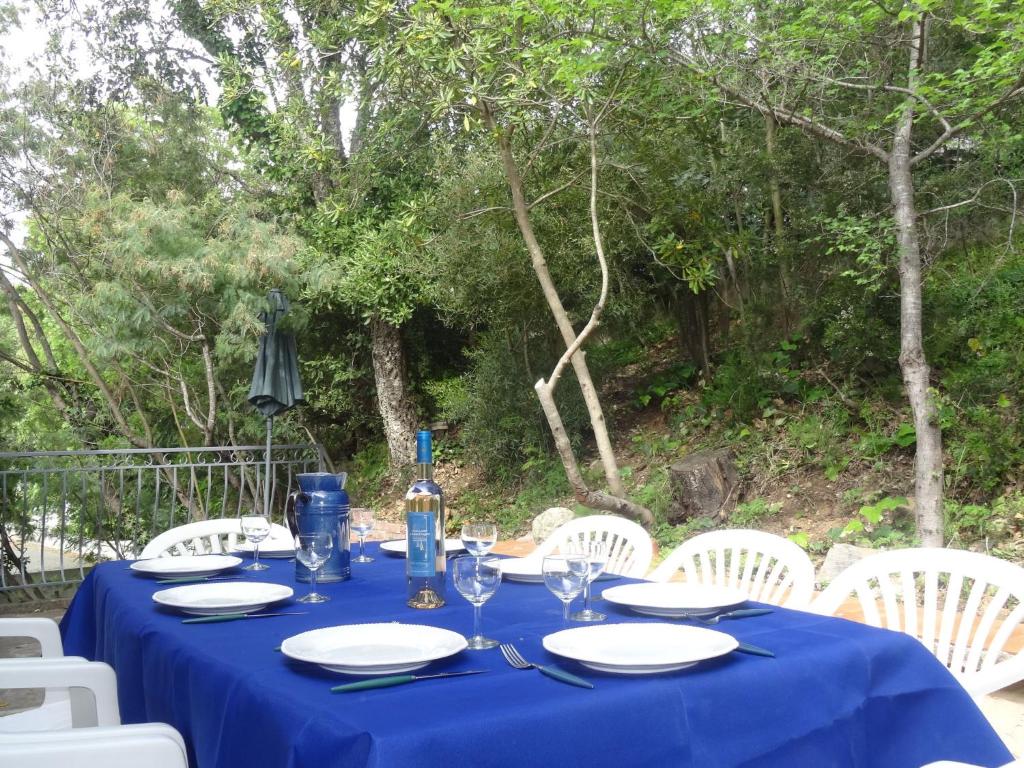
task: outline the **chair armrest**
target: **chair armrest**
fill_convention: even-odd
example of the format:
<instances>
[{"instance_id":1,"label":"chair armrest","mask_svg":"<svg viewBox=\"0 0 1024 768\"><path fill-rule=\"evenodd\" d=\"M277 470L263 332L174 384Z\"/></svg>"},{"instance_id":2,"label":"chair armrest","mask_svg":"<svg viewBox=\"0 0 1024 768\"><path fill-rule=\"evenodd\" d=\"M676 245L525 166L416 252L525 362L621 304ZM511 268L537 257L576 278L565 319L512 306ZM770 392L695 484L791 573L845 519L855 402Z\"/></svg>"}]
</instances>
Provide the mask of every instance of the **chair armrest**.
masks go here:
<instances>
[{"instance_id":1,"label":"chair armrest","mask_svg":"<svg viewBox=\"0 0 1024 768\"><path fill-rule=\"evenodd\" d=\"M54 765L86 765L125 766L153 768L188 768L186 748L180 734L169 725L158 723L106 727L92 727L61 731L7 734L0 740L0 763L7 768L37 768Z\"/></svg>"},{"instance_id":2,"label":"chair armrest","mask_svg":"<svg viewBox=\"0 0 1024 768\"><path fill-rule=\"evenodd\" d=\"M79 657L65 657L58 659L0 659L0 688L83 688L91 692L95 701L93 705L81 696L71 695L72 721L74 728L90 726L109 726L120 725L115 671L105 663L87 661Z\"/></svg>"},{"instance_id":3,"label":"chair armrest","mask_svg":"<svg viewBox=\"0 0 1024 768\"><path fill-rule=\"evenodd\" d=\"M62 641L57 623L51 619L38 617L29 617L25 618L0 618L0 637L25 637L35 639L41 645L41 656L45 658L55 658L63 656Z\"/></svg>"}]
</instances>

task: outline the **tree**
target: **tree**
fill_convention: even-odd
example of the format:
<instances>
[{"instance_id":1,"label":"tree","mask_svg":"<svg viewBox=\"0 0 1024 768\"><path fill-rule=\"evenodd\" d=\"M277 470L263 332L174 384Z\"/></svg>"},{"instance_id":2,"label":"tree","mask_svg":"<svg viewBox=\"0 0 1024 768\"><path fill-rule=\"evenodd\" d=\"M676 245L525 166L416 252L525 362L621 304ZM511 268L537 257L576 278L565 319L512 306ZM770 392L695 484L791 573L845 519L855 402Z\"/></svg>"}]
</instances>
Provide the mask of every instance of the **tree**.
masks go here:
<instances>
[{"instance_id":1,"label":"tree","mask_svg":"<svg viewBox=\"0 0 1024 768\"><path fill-rule=\"evenodd\" d=\"M418 413L410 388L401 327L418 301L415 282L407 281L405 263L416 258L413 250L397 254L391 211L401 208L406 199L374 196L382 189L360 165L360 154L368 151L378 119L390 117L379 83L368 72L365 52L348 32L352 8L302 2L291 8L273 0L242 2L178 0L172 6L180 27L216 61L214 69L222 90L218 107L247 149L247 159L280 210L287 210L298 231L316 247L304 264L318 278L307 282L306 300L321 309L340 302L362 317L368 327L378 406L393 467L405 467L413 462ZM354 100L355 121L347 146L342 123L342 107ZM375 291L360 276L396 289ZM241 41L234 40L233 31L241 32Z\"/></svg>"},{"instance_id":2,"label":"tree","mask_svg":"<svg viewBox=\"0 0 1024 768\"><path fill-rule=\"evenodd\" d=\"M581 503L634 516L648 524L654 521L649 511L627 499L601 405L582 346L604 311L607 274L596 211L596 186L591 195L590 217L593 225L593 247L602 266L602 292L584 332L577 333L552 278L545 251L533 225L531 211L587 176L597 185L596 137L599 124L621 97L619 90L628 86L629 63L618 58L618 44L601 40L620 34L624 16L599 19L572 3L536 7L531 3L481 3L467 9L448 2L419 3L396 15L390 3L370 2L361 18L363 34L374 44L374 59L392 86L418 102L428 98L436 119L461 117L463 128L492 140L504 171L514 219L553 320L561 336L587 408L610 495L591 491L583 482L550 394L564 367L558 364L550 381L538 381L537 390L571 484ZM574 173L565 183L529 199L524 172L540 154L582 141L590 145L588 171ZM518 132L538 137L524 166L516 157L513 138Z\"/></svg>"},{"instance_id":3,"label":"tree","mask_svg":"<svg viewBox=\"0 0 1024 768\"><path fill-rule=\"evenodd\" d=\"M955 146L969 146L989 119L998 119L1024 96L1024 35L1014 3L982 0L908 1L886 4L863 0L851 3L822 0L811 3L758 6L739 2L660 5L656 14L673 21L650 33L656 49L664 44L688 77L717 89L724 97L762 114L767 121L797 128L811 137L875 159L886 168L899 256L901 327L899 361L917 435L915 485L917 529L924 545L939 546L943 543L943 450L936 398L923 341L922 263L913 171Z\"/></svg>"}]
</instances>

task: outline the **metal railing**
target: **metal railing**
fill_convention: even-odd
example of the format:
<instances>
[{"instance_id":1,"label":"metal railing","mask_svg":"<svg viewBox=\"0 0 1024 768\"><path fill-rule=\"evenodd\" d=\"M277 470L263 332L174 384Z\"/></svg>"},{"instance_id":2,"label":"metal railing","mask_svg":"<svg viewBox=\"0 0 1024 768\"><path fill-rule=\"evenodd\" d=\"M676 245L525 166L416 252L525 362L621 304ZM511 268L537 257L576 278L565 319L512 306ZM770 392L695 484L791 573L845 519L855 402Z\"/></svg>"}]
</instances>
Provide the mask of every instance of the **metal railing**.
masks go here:
<instances>
[{"instance_id":1,"label":"metal railing","mask_svg":"<svg viewBox=\"0 0 1024 768\"><path fill-rule=\"evenodd\" d=\"M152 537L167 529L197 520L238 516L262 508L266 476L266 446L221 446L213 447L0 453L0 593L80 582L94 562L135 557ZM285 497L293 487L296 473L323 470L325 459L321 446L312 443L271 446L270 519L282 523Z\"/></svg>"}]
</instances>

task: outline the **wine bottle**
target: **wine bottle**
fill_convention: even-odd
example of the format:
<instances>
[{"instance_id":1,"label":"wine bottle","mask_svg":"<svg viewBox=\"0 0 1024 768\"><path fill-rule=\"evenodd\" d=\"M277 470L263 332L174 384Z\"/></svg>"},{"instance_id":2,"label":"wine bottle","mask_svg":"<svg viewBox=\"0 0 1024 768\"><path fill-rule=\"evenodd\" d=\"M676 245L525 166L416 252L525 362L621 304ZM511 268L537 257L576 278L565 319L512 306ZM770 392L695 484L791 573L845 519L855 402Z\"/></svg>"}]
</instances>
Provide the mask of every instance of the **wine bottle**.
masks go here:
<instances>
[{"instance_id":1,"label":"wine bottle","mask_svg":"<svg viewBox=\"0 0 1024 768\"><path fill-rule=\"evenodd\" d=\"M432 443L431 432L423 429L417 433L417 479L409 489L405 497L405 505L407 532L407 550L406 571L409 606L418 609L432 609L445 605L445 572L446 568L444 500L442 490L433 480Z\"/></svg>"}]
</instances>

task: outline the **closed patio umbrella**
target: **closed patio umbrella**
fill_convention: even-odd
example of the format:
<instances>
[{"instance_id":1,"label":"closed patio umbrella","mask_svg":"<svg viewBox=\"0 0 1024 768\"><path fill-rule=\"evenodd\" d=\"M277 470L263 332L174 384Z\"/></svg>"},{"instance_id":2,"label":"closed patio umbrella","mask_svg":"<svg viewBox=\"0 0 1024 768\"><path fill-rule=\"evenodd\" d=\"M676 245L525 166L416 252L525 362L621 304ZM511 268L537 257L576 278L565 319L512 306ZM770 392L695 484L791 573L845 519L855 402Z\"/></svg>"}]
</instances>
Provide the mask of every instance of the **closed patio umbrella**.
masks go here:
<instances>
[{"instance_id":1,"label":"closed patio umbrella","mask_svg":"<svg viewBox=\"0 0 1024 768\"><path fill-rule=\"evenodd\" d=\"M288 300L280 290L272 289L268 296L270 310L259 315L266 325L265 333L260 337L258 354L248 397L248 401L267 418L266 454L266 470L264 494L264 514L269 515L271 481L271 447L273 420L275 416L288 410L303 401L303 392L298 370L297 350L294 335L280 330L278 326L280 320L289 310Z\"/></svg>"}]
</instances>

